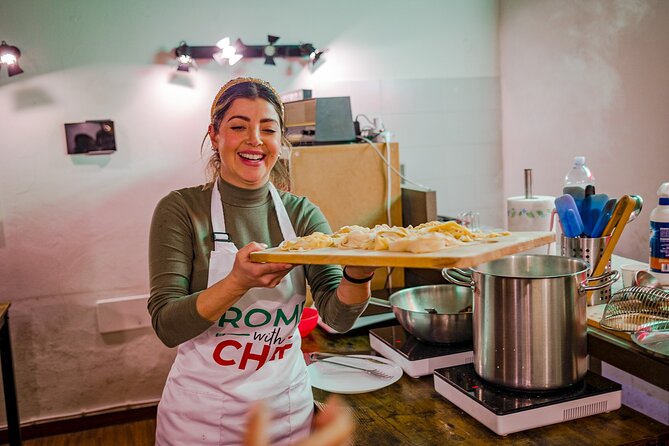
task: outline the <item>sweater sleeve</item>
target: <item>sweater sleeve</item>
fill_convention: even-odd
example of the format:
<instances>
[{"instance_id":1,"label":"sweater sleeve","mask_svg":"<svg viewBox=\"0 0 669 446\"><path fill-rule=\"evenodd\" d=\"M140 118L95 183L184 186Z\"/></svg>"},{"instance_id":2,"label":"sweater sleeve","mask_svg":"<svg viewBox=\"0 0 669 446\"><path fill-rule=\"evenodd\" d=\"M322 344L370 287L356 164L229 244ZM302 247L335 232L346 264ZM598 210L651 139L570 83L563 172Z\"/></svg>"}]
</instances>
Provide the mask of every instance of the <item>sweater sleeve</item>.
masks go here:
<instances>
[{"instance_id":1,"label":"sweater sleeve","mask_svg":"<svg viewBox=\"0 0 669 446\"><path fill-rule=\"evenodd\" d=\"M307 281L311 289L314 302L320 316L325 323L336 331L342 333L348 331L353 325L362 312L366 309L368 302L359 304L349 305L340 301L336 294L337 289L342 279L342 268L338 265L305 265ZM297 225L294 224L298 236L308 235L316 231L328 234L332 233L331 227L318 207L305 198L301 198L302 209L300 213L302 217Z\"/></svg>"},{"instance_id":2,"label":"sweater sleeve","mask_svg":"<svg viewBox=\"0 0 669 446\"><path fill-rule=\"evenodd\" d=\"M196 308L196 301L199 291L190 293L193 264L195 238L193 225L184 198L177 192L172 192L159 202L154 212L150 228L149 246L150 294L148 309L151 315L153 328L158 336L165 345L173 347L200 334L209 328L212 323L199 315Z\"/></svg>"}]
</instances>

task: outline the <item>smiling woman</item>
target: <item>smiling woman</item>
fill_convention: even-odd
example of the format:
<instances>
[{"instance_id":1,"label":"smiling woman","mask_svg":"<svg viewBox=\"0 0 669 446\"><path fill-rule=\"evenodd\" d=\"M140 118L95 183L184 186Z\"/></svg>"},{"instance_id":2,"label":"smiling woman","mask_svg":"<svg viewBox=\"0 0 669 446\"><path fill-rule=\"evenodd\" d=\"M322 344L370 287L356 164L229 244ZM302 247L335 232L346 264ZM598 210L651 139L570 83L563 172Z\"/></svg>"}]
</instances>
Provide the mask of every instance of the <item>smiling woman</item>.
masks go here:
<instances>
[{"instance_id":1,"label":"smiling woman","mask_svg":"<svg viewBox=\"0 0 669 446\"><path fill-rule=\"evenodd\" d=\"M286 173L278 161L282 146L289 146L285 133L283 105L279 96L267 82L250 78L232 80L223 86L213 102L207 135L212 143L212 155L209 162L210 180L207 184L173 191L161 200L156 208L151 225L149 258L151 279L151 296L148 303L155 332L168 347L179 346L176 358L167 380L158 409L156 439L158 445L186 444L191 445L240 444L252 402L265 399L275 418L270 429L271 445L293 444L309 435L314 404L306 365L300 351L301 339L298 323L304 310L307 282L311 288L314 302L324 322L340 332L348 331L365 307L370 295L370 281L375 267L348 267L346 276L338 265L313 265L297 266L279 263L259 263L251 261L250 253L316 232L331 233L331 229L320 210L306 198L294 195L274 184L285 184Z\"/></svg>"}]
</instances>

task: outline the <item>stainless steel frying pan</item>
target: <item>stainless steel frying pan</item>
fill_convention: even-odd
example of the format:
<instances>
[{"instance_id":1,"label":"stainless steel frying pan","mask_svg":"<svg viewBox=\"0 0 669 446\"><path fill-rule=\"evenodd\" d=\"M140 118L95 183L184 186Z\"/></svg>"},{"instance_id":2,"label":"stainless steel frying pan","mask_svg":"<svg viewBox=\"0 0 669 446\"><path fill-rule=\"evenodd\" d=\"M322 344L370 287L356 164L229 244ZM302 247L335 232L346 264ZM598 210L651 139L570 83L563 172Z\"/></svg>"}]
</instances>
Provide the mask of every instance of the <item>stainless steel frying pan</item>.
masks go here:
<instances>
[{"instance_id":1,"label":"stainless steel frying pan","mask_svg":"<svg viewBox=\"0 0 669 446\"><path fill-rule=\"evenodd\" d=\"M404 329L423 342L443 344L468 342L472 340L472 312L473 294L471 289L449 285L432 285L407 288L392 294L387 301L376 298L371 298L370 303L390 308Z\"/></svg>"}]
</instances>

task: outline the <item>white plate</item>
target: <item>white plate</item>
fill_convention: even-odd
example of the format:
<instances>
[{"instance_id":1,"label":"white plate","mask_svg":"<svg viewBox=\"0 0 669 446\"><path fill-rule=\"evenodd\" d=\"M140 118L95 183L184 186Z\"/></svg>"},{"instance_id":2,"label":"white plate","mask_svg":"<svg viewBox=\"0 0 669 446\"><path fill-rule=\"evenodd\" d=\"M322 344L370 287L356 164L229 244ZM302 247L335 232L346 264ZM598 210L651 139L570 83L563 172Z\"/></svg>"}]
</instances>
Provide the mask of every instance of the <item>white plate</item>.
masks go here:
<instances>
[{"instance_id":1,"label":"white plate","mask_svg":"<svg viewBox=\"0 0 669 446\"><path fill-rule=\"evenodd\" d=\"M390 385L399 380L403 373L402 369L391 361L383 357L366 355L351 355L346 358L333 358L312 363L307 368L313 387L333 393L346 394L352 394L369 392L377 390ZM378 377L364 371L338 365L329 362L329 361L350 364L355 366L378 370L392 377L386 379ZM372 358L385 364L380 364L358 358Z\"/></svg>"}]
</instances>

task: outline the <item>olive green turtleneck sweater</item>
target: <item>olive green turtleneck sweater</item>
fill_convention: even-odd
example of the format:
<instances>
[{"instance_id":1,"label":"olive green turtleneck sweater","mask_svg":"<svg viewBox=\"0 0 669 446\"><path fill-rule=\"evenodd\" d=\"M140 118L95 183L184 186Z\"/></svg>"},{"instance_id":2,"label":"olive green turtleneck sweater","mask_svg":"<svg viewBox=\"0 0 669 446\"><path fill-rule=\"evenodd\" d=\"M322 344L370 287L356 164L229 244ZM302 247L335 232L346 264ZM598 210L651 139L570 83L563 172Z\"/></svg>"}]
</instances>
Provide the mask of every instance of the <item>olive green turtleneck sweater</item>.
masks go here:
<instances>
[{"instance_id":1,"label":"olive green turtleneck sweater","mask_svg":"<svg viewBox=\"0 0 669 446\"><path fill-rule=\"evenodd\" d=\"M195 337L209 328L213 323L200 316L196 309L196 299L200 292L207 288L209 255L213 247L212 228L210 216L211 184L173 191L161 200L156 207L151 224L149 250L150 283L151 291L148 307L156 333L165 344L172 347ZM241 189L220 180L219 185L224 213L226 230L238 249L253 241L266 244L271 247L277 246L283 239L269 189L268 184L256 190ZM367 304L345 305L336 297L336 289L342 277L341 267L333 265L305 265L305 275L321 317L329 326L341 332L348 331ZM331 228L318 208L305 197L299 197L286 192L279 192L297 237L317 232L330 233Z\"/></svg>"}]
</instances>

